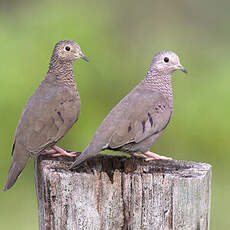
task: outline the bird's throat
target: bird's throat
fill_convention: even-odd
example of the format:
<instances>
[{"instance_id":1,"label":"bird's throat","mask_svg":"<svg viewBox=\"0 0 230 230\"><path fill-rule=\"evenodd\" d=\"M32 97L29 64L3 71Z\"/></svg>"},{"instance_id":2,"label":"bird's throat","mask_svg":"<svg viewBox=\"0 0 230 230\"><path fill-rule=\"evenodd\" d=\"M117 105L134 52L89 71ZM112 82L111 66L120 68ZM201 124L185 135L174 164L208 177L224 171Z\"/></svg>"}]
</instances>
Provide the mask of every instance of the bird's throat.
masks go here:
<instances>
[{"instance_id":1,"label":"bird's throat","mask_svg":"<svg viewBox=\"0 0 230 230\"><path fill-rule=\"evenodd\" d=\"M73 62L71 61L61 61L56 59L51 59L50 65L49 67L48 74L51 74L55 76L57 82L63 83L66 85L70 86L75 85L73 70Z\"/></svg>"},{"instance_id":2,"label":"bird's throat","mask_svg":"<svg viewBox=\"0 0 230 230\"><path fill-rule=\"evenodd\" d=\"M159 90L169 101L171 106L173 105L173 97L171 81L171 74L159 74L158 72L150 71L149 71L147 75L143 81L143 84L148 88Z\"/></svg>"}]
</instances>

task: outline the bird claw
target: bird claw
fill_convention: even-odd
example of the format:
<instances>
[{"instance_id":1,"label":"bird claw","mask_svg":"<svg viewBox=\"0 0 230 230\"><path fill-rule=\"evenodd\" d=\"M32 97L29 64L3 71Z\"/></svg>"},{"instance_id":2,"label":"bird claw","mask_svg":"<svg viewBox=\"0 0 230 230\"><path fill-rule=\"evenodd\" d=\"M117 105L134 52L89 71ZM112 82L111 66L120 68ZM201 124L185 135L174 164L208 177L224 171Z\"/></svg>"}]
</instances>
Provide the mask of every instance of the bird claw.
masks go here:
<instances>
[{"instance_id":1,"label":"bird claw","mask_svg":"<svg viewBox=\"0 0 230 230\"><path fill-rule=\"evenodd\" d=\"M70 153L65 151L64 155L62 156L72 157L76 157L76 152L70 152Z\"/></svg>"},{"instance_id":2,"label":"bird claw","mask_svg":"<svg viewBox=\"0 0 230 230\"><path fill-rule=\"evenodd\" d=\"M44 155L51 155L57 153L57 151L53 149L49 150L43 150L45 151L40 154Z\"/></svg>"},{"instance_id":3,"label":"bird claw","mask_svg":"<svg viewBox=\"0 0 230 230\"><path fill-rule=\"evenodd\" d=\"M160 158L151 158L151 157L143 159L148 162L148 161L157 160L172 160L172 158L168 158L168 157L161 156Z\"/></svg>"},{"instance_id":4,"label":"bird claw","mask_svg":"<svg viewBox=\"0 0 230 230\"><path fill-rule=\"evenodd\" d=\"M68 152L57 146L53 146L51 148L53 149L49 150L45 150L42 154L43 155L50 155L52 157L57 157L61 156L70 157L76 157L76 154L78 153L74 152Z\"/></svg>"},{"instance_id":5,"label":"bird claw","mask_svg":"<svg viewBox=\"0 0 230 230\"><path fill-rule=\"evenodd\" d=\"M143 154L147 157L145 160L145 161L156 160L171 160L173 159L165 156L162 156L155 153L153 153L149 151Z\"/></svg>"},{"instance_id":6,"label":"bird claw","mask_svg":"<svg viewBox=\"0 0 230 230\"><path fill-rule=\"evenodd\" d=\"M145 154L137 153L133 153L132 155L137 158L147 158L147 156L143 155Z\"/></svg>"},{"instance_id":7,"label":"bird claw","mask_svg":"<svg viewBox=\"0 0 230 230\"><path fill-rule=\"evenodd\" d=\"M155 153L153 153L149 151L148 152L140 154L134 153L133 155L138 158L144 158L145 161L158 160L171 160L173 159L165 156L161 156Z\"/></svg>"},{"instance_id":8,"label":"bird claw","mask_svg":"<svg viewBox=\"0 0 230 230\"><path fill-rule=\"evenodd\" d=\"M61 153L51 154L51 157L57 157L61 156L70 157L76 157L76 152L71 152L69 153L65 151Z\"/></svg>"}]
</instances>

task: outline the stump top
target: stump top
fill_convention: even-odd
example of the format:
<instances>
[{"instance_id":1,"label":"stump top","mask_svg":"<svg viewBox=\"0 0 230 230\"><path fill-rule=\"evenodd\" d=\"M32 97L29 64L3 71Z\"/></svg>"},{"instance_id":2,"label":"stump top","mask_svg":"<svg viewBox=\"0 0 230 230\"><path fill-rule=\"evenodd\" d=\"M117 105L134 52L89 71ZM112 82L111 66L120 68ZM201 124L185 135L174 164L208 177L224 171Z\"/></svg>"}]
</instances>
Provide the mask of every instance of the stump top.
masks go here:
<instances>
[{"instance_id":1,"label":"stump top","mask_svg":"<svg viewBox=\"0 0 230 230\"><path fill-rule=\"evenodd\" d=\"M146 162L143 159L131 158L117 156L101 155L103 156L93 158L84 163L81 167L76 170L71 171L68 169L74 160L65 157L53 158L49 158L46 156L39 156L38 161L40 161L40 165L43 169L65 174L72 173L70 174L81 173L94 174L95 170L101 172L106 172L111 179L112 179L115 171L119 171L124 173L128 173L147 174L147 173L154 174L159 173L164 174L170 174L177 177L184 178L196 178L205 176L207 172L211 170L211 165L205 163L193 162L170 160L155 160Z\"/></svg>"}]
</instances>

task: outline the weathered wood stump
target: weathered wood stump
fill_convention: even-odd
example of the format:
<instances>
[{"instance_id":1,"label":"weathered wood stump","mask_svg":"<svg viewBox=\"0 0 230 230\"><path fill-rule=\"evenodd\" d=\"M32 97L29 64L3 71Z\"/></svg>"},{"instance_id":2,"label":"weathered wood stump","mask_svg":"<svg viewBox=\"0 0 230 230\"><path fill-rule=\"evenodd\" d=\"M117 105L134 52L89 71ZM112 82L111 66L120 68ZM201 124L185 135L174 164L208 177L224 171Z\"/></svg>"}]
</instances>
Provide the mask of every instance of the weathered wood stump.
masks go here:
<instances>
[{"instance_id":1,"label":"weathered wood stump","mask_svg":"<svg viewBox=\"0 0 230 230\"><path fill-rule=\"evenodd\" d=\"M205 230L209 229L210 196L211 192L211 166L204 163L200 163L177 161L160 161L144 162L143 160L131 158L127 159L119 157L101 157L92 159L76 171L70 171L68 168L72 162L67 159L49 159L41 155L35 162L35 171L37 195L39 212L39 224L41 230L62 230L66 229L77 230L118 230L122 229L137 230L172 230Z\"/></svg>"}]
</instances>

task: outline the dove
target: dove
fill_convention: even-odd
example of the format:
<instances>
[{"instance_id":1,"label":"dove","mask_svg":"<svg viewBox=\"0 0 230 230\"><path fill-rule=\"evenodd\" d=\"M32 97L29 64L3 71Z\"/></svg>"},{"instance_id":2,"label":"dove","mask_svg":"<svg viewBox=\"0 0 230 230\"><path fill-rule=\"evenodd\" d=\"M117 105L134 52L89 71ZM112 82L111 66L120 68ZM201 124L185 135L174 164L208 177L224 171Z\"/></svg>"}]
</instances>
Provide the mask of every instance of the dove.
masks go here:
<instances>
[{"instance_id":1,"label":"dove","mask_svg":"<svg viewBox=\"0 0 230 230\"><path fill-rule=\"evenodd\" d=\"M12 151L12 160L4 190L5 191L11 188L26 165L27 161L32 157L42 154L50 154L53 156L67 156L71 157L75 156L75 152L69 153L55 145L74 124L78 119L80 108L80 97L74 80L73 71L73 64L75 59L81 58L87 61L89 60L82 52L78 44L74 41L66 40L62 40L55 45L47 74L37 89L30 98L25 106L16 129ZM51 150L47 149L51 146Z\"/></svg>"},{"instance_id":2,"label":"dove","mask_svg":"<svg viewBox=\"0 0 230 230\"><path fill-rule=\"evenodd\" d=\"M158 155L149 151L151 146L164 131L168 124L171 118L173 110L173 98L171 82L171 78L174 71L179 70L188 73L180 63L179 57L174 52L168 51L159 51L154 57L146 77L125 97L117 104L107 116L97 130L92 139L84 151L76 158L75 162L71 165L70 169L78 168L83 162L90 158L98 155L100 151L102 151L106 149L123 152L138 157L143 157L147 160L169 160L170 158Z\"/></svg>"}]
</instances>

